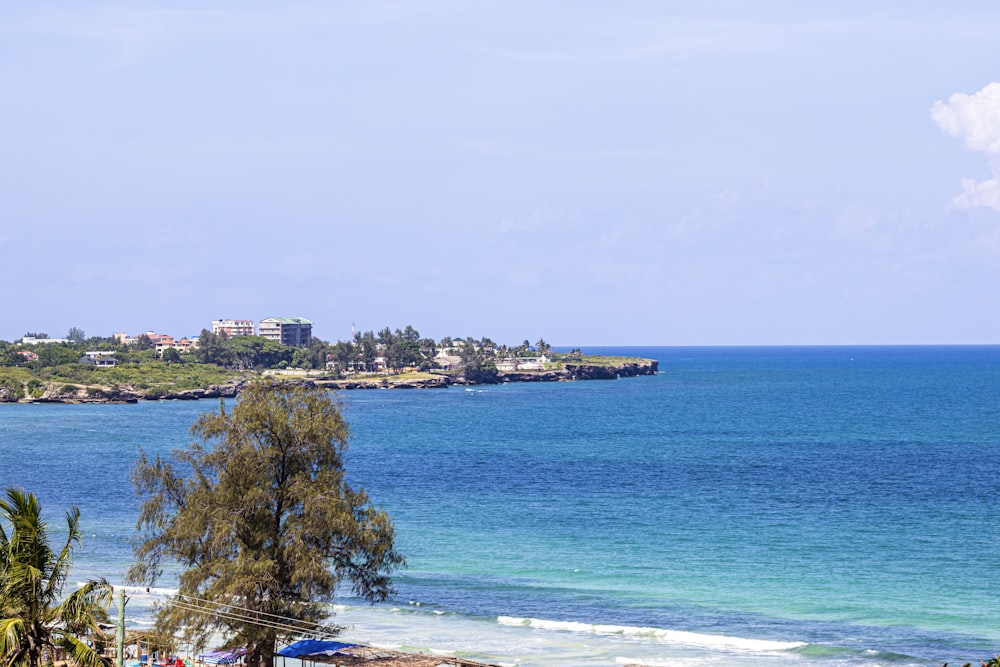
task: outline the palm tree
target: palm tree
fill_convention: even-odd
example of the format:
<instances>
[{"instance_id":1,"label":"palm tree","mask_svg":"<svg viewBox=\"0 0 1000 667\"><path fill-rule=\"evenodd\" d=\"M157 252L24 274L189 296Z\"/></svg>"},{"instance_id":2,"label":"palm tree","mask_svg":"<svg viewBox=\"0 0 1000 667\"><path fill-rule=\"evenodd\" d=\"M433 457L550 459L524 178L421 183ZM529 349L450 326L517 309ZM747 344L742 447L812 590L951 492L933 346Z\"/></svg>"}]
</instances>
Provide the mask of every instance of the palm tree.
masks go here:
<instances>
[{"instance_id":1,"label":"palm tree","mask_svg":"<svg viewBox=\"0 0 1000 667\"><path fill-rule=\"evenodd\" d=\"M75 505L66 515L69 536L58 554L49 545L46 523L41 519L41 508L35 496L20 489L7 489L6 499L0 499L0 519L5 520L10 532L6 533L4 522L0 522L0 667L35 667L52 662L56 648L63 650L80 667L106 667L111 663L76 635L88 633L97 638L104 638L98 624L111 598L112 588L104 579L92 580L60 602L61 592L69 571L73 547L80 543L79 510Z\"/></svg>"}]
</instances>

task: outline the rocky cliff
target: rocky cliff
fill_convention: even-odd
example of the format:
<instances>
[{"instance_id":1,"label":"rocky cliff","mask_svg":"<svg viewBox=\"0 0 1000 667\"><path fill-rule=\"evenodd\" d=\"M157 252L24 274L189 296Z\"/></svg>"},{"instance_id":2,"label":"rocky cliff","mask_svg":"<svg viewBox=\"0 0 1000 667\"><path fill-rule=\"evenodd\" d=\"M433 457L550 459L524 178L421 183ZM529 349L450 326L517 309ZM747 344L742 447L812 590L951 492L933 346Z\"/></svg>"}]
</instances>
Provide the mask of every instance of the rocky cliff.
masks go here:
<instances>
[{"instance_id":1,"label":"rocky cliff","mask_svg":"<svg viewBox=\"0 0 1000 667\"><path fill-rule=\"evenodd\" d=\"M457 375L438 375L416 379L396 379L392 377L334 380L303 378L285 379L288 383L311 386L322 386L337 390L374 389L412 389L443 388L454 385L496 384L514 382L539 382L613 379L658 374L658 362L654 360L642 360L610 365L567 364L561 369L533 371L501 372L481 376L482 380L469 380ZM0 387L0 402L45 403L132 403L142 400L191 400L235 397L247 384L247 379L234 382L192 389L174 390L168 387L140 390L133 386L86 386L50 383L41 390L32 392L23 386L19 392L7 387Z\"/></svg>"}]
</instances>

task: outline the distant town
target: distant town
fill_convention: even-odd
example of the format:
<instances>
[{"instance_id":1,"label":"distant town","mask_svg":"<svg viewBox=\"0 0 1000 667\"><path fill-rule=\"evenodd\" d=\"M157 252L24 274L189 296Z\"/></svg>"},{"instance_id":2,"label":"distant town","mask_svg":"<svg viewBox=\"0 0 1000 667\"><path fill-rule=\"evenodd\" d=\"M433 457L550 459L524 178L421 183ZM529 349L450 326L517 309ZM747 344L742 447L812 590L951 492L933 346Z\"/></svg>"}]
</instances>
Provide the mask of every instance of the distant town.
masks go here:
<instances>
[{"instance_id":1,"label":"distant town","mask_svg":"<svg viewBox=\"0 0 1000 667\"><path fill-rule=\"evenodd\" d=\"M136 334L117 332L108 337L88 336L80 327L71 327L64 338L54 338L43 332L29 332L15 342L0 341L0 402L130 402L154 399L184 399L232 396L260 375L276 376L288 381L319 383L334 389L375 388L423 388L519 381L604 379L657 373L657 361L614 357L583 356L579 349L556 353L543 338L533 343L526 339L517 345L499 344L488 338L448 337L437 340L422 336L414 327L354 332L350 340L331 343L313 336L313 322L301 317L268 317L256 323L248 319L218 319L194 337L177 337L153 331Z\"/></svg>"},{"instance_id":2,"label":"distant town","mask_svg":"<svg viewBox=\"0 0 1000 667\"><path fill-rule=\"evenodd\" d=\"M261 320L256 328L253 320L243 320L227 319L212 321L212 334L229 338L240 336L256 336L285 345L294 346L308 345L312 338L312 322L303 318L270 317ZM125 332L115 332L111 338L119 345L126 346L139 344L144 336L159 355L171 348L181 352L187 352L198 345L199 338L177 337L152 331L132 336ZM22 345L50 344L70 344L84 342L80 329L70 328L70 334L78 333L72 338L51 338L44 334L28 334L20 339Z\"/></svg>"},{"instance_id":3,"label":"distant town","mask_svg":"<svg viewBox=\"0 0 1000 667\"><path fill-rule=\"evenodd\" d=\"M33 366L56 365L73 361L102 368L114 367L121 363L160 360L170 363L190 361L240 370L300 368L343 374L468 369L474 372L487 367L500 371L541 370L549 359L552 347L541 338L533 345L527 340L516 346L500 345L487 338L445 338L439 341L423 337L410 325L404 329L354 332L351 340L331 343L313 337L313 322L303 317L268 317L256 323L250 319L215 319L196 337L178 337L153 331L136 334L116 332L109 337L87 337L79 327L71 327L65 338L54 338L45 333L30 332L14 343L0 342L0 366ZM56 353L57 347L69 350ZM78 359L69 358L78 352Z\"/></svg>"}]
</instances>

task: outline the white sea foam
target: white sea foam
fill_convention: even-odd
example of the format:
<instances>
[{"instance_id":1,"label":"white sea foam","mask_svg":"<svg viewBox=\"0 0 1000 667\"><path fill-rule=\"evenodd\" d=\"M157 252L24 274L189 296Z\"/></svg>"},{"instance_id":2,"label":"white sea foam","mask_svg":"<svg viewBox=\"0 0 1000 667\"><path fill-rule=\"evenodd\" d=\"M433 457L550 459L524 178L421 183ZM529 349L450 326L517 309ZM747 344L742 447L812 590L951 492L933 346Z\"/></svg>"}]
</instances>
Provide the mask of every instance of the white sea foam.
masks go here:
<instances>
[{"instance_id":1,"label":"white sea foam","mask_svg":"<svg viewBox=\"0 0 1000 667\"><path fill-rule=\"evenodd\" d=\"M749 651L783 651L805 646L805 642L789 642L706 634L660 628L594 624L578 622L556 621L532 618L500 616L497 622L504 625L528 627L545 630L587 633L602 635L616 635L646 639L653 639L666 643L697 647L721 649L735 649Z\"/></svg>"},{"instance_id":2,"label":"white sea foam","mask_svg":"<svg viewBox=\"0 0 1000 667\"><path fill-rule=\"evenodd\" d=\"M649 662L639 658L617 657L615 661L617 664L632 665L642 665L645 667L673 667L670 663Z\"/></svg>"},{"instance_id":3,"label":"white sea foam","mask_svg":"<svg viewBox=\"0 0 1000 667\"><path fill-rule=\"evenodd\" d=\"M154 587L134 586L129 586L121 584L111 584L116 591L123 591L131 597L169 596L177 595L180 590L176 588Z\"/></svg>"}]
</instances>

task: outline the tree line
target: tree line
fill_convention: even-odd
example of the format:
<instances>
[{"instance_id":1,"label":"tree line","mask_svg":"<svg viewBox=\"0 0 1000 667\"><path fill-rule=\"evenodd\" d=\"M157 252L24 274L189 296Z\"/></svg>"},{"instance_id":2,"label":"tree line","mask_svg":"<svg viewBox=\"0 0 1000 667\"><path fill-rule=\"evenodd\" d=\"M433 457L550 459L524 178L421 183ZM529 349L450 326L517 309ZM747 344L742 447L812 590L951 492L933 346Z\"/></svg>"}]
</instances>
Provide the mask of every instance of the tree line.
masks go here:
<instances>
[{"instance_id":1,"label":"tree line","mask_svg":"<svg viewBox=\"0 0 1000 667\"><path fill-rule=\"evenodd\" d=\"M144 333L127 345L108 337L86 337L82 329L73 326L67 335L68 343L41 343L30 345L0 341L0 366L38 369L77 362L86 351L99 350L112 352L119 363L144 363L158 360L168 363L196 362L236 370L250 370L296 368L315 370L328 369L338 373L369 373L381 370L398 372L411 367L425 372L435 368L439 352L458 357L462 367L474 373L486 371L500 359L551 354L551 346L542 338L533 345L526 339L518 345L501 345L486 337L444 338L439 341L422 336L411 324L402 329L386 327L378 331L356 332L352 339L331 343L315 337L305 346L288 346L260 336L229 336L202 329L197 346L184 353L169 347L158 357L151 339ZM30 332L25 336L48 340L46 333ZM38 358L23 355L28 350Z\"/></svg>"}]
</instances>

